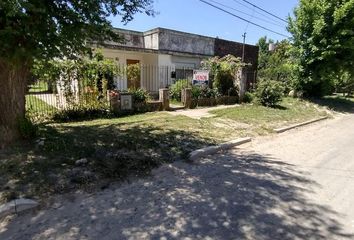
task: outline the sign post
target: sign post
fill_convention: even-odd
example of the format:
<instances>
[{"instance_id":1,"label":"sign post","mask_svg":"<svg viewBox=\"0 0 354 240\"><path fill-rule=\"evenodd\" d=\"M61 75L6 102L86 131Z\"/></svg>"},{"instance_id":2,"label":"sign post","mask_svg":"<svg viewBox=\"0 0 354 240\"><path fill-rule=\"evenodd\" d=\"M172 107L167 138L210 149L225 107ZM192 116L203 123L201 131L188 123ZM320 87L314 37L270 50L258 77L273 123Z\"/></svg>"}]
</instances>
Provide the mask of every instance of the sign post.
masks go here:
<instances>
[{"instance_id":1,"label":"sign post","mask_svg":"<svg viewBox=\"0 0 354 240\"><path fill-rule=\"evenodd\" d=\"M209 71L207 70L193 70L193 85L208 85L209 81Z\"/></svg>"}]
</instances>

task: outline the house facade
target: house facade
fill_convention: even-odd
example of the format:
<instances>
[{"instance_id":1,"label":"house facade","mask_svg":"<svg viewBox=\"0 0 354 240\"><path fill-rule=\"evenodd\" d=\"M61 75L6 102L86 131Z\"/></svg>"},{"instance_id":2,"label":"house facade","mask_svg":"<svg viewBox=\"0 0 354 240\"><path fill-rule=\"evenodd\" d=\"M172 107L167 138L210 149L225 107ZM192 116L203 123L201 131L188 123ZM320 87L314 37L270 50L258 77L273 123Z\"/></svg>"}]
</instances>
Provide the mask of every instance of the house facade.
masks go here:
<instances>
[{"instance_id":1,"label":"house facade","mask_svg":"<svg viewBox=\"0 0 354 240\"><path fill-rule=\"evenodd\" d=\"M192 78L193 69L198 69L202 60L215 56L223 56L231 54L241 58L244 44L226 40L161 28L157 28L144 32L140 32L121 29L115 29L124 41L120 43L114 42L107 42L101 46L103 55L107 58L116 60L120 65L125 66L135 64L139 64L140 68L140 82L138 86L152 92L157 92L159 88L163 88L168 86L178 79ZM250 73L248 83L250 86L255 80L258 57L258 47L246 44L245 47L245 62L251 64L248 70ZM132 86L131 80L125 73L115 79L115 83L118 89L124 90Z\"/></svg>"}]
</instances>

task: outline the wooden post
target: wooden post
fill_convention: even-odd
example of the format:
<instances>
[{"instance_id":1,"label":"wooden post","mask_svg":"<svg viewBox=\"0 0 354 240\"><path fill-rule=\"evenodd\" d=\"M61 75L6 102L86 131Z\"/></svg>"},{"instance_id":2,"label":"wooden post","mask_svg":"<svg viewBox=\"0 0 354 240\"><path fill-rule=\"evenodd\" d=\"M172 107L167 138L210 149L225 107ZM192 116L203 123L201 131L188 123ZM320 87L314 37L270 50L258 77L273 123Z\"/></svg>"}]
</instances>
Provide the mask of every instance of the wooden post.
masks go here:
<instances>
[{"instance_id":1,"label":"wooden post","mask_svg":"<svg viewBox=\"0 0 354 240\"><path fill-rule=\"evenodd\" d=\"M162 102L162 109L165 111L169 110L169 89L159 89L159 101Z\"/></svg>"},{"instance_id":2,"label":"wooden post","mask_svg":"<svg viewBox=\"0 0 354 240\"><path fill-rule=\"evenodd\" d=\"M239 70L239 75L238 73L239 77L239 102L242 103L243 101L246 90L247 79L246 74L246 70L247 69L243 68Z\"/></svg>"},{"instance_id":3,"label":"wooden post","mask_svg":"<svg viewBox=\"0 0 354 240\"><path fill-rule=\"evenodd\" d=\"M188 88L181 90L184 91L183 95L184 99L183 98L185 108L191 108L192 102L192 89Z\"/></svg>"}]
</instances>

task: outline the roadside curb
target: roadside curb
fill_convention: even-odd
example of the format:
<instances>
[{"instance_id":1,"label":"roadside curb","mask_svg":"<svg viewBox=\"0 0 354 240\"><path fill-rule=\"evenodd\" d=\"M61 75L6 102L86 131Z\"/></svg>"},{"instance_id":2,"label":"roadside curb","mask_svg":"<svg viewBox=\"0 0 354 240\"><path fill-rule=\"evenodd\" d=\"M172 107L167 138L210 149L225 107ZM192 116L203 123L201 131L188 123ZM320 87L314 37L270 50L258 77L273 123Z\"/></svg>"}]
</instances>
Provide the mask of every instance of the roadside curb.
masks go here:
<instances>
[{"instance_id":1,"label":"roadside curb","mask_svg":"<svg viewBox=\"0 0 354 240\"><path fill-rule=\"evenodd\" d=\"M318 122L324 120L328 119L328 116L324 117L323 117L316 119L312 120L297 124L285 127L274 129L274 132L278 133L282 133L295 128L311 124L312 123Z\"/></svg>"},{"instance_id":2,"label":"roadside curb","mask_svg":"<svg viewBox=\"0 0 354 240\"><path fill-rule=\"evenodd\" d=\"M16 199L2 205L0 205L0 219L5 217L11 214L15 214L28 210L35 208L39 205L38 202L35 201L30 199Z\"/></svg>"},{"instance_id":3,"label":"roadside curb","mask_svg":"<svg viewBox=\"0 0 354 240\"><path fill-rule=\"evenodd\" d=\"M214 146L211 146L200 149L194 151L189 154L189 160L193 161L205 156L213 154L221 150L224 150L250 142L252 139L249 137L245 137L247 138L241 138L237 139Z\"/></svg>"}]
</instances>

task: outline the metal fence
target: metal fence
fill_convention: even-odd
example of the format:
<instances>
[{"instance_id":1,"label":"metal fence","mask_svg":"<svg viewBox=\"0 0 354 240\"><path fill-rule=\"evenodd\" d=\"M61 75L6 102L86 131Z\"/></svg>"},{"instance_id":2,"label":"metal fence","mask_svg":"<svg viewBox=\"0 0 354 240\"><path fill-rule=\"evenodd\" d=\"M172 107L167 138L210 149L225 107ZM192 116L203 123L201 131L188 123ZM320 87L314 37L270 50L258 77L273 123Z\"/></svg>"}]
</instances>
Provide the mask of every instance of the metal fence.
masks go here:
<instances>
[{"instance_id":1,"label":"metal fence","mask_svg":"<svg viewBox=\"0 0 354 240\"><path fill-rule=\"evenodd\" d=\"M193 75L193 68L177 68L174 66L143 65L139 65L140 74L139 79L140 77L140 82L138 87L145 89L149 92L158 92L162 88L167 88L176 81L180 79L192 79ZM115 85L118 90L125 90L129 88L129 84L130 80L127 70L128 65L120 65L120 69L122 70L120 75L115 77L114 80Z\"/></svg>"},{"instance_id":2,"label":"metal fence","mask_svg":"<svg viewBox=\"0 0 354 240\"><path fill-rule=\"evenodd\" d=\"M80 90L74 88L67 92L64 92L59 83L55 83L53 88L53 83L49 83L44 81L36 81L28 86L28 91L26 95L26 111L29 117L35 121L45 119L64 110L73 109L108 109L109 105L108 96L102 92L95 91L91 91L89 85ZM75 82L73 82L71 87L76 87Z\"/></svg>"},{"instance_id":3,"label":"metal fence","mask_svg":"<svg viewBox=\"0 0 354 240\"><path fill-rule=\"evenodd\" d=\"M78 79L72 80L69 84L61 79L49 82L41 81L35 81L30 84L26 95L26 108L27 112L32 113L36 116L47 116L63 110L83 107L88 108L109 108L109 97L106 90L127 90L131 85L131 80L127 70L128 65L120 65L121 75L114 77L113 82L108 89L101 86L99 90L94 86L84 85L84 83ZM158 92L160 88L166 88L180 79L187 79L191 81L193 76L193 68L184 68L172 66L139 65L138 76L138 88L142 88L153 94ZM256 72L252 71L246 72L247 84L248 89L255 87L256 77Z\"/></svg>"},{"instance_id":4,"label":"metal fence","mask_svg":"<svg viewBox=\"0 0 354 240\"><path fill-rule=\"evenodd\" d=\"M28 90L26 96L26 110L28 114L29 112L32 116L35 115L46 116L54 114L55 112L58 108L57 99L57 95L53 93L52 85L51 87L47 82L43 81L35 81L28 86Z\"/></svg>"},{"instance_id":5,"label":"metal fence","mask_svg":"<svg viewBox=\"0 0 354 240\"><path fill-rule=\"evenodd\" d=\"M78 79L75 79L69 82L62 79L53 80L50 83L45 81L35 81L30 84L26 95L26 108L27 112L35 116L49 116L57 112L68 109L79 108L105 108L109 107L109 96L107 96L107 90L117 90L121 91L128 90L131 86L132 78L127 70L129 65L119 65L120 74L114 77L112 83L108 89L101 86L99 90L96 86L91 86ZM142 65L138 64L138 85L134 88L142 88L153 94L158 93L159 89L168 87L179 79L191 79L193 74L193 69L189 68L177 68L172 66Z\"/></svg>"},{"instance_id":6,"label":"metal fence","mask_svg":"<svg viewBox=\"0 0 354 240\"><path fill-rule=\"evenodd\" d=\"M257 71L253 70L249 70L247 71L246 72L246 88L247 90L254 89L256 87L257 77Z\"/></svg>"}]
</instances>

